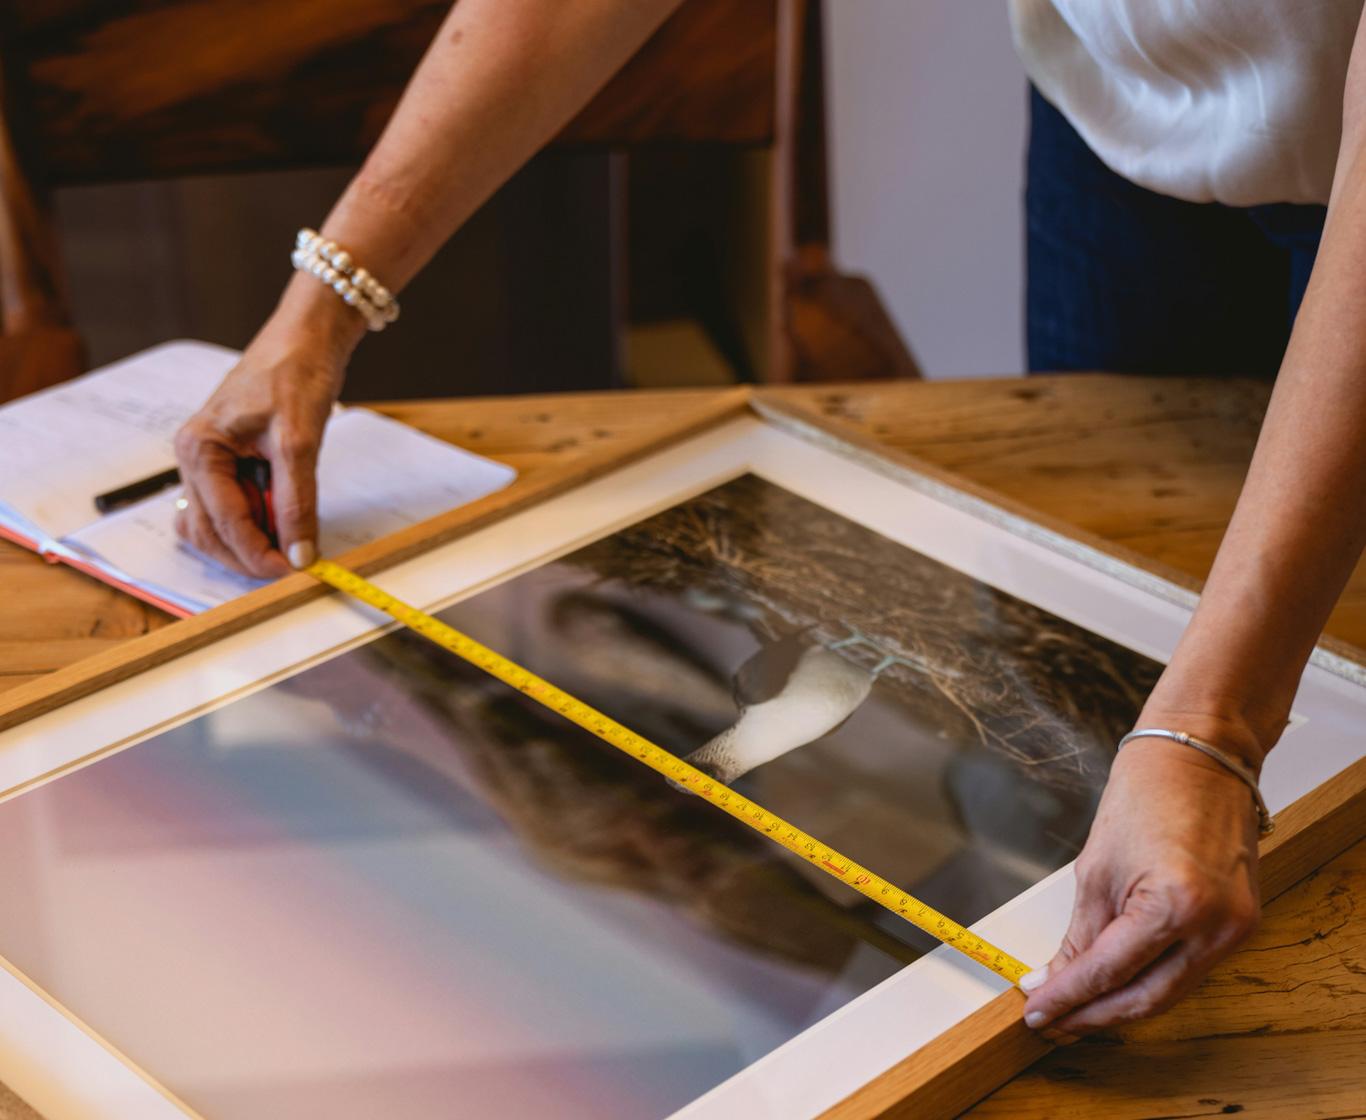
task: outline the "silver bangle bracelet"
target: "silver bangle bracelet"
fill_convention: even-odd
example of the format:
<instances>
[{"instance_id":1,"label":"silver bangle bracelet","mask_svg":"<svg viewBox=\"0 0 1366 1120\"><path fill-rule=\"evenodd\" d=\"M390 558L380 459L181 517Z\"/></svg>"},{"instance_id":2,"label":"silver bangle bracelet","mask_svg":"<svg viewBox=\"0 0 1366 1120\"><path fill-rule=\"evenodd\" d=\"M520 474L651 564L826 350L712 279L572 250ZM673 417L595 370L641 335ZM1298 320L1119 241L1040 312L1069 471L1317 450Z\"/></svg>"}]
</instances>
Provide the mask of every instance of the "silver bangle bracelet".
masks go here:
<instances>
[{"instance_id":1,"label":"silver bangle bracelet","mask_svg":"<svg viewBox=\"0 0 1366 1120\"><path fill-rule=\"evenodd\" d=\"M1141 728L1132 731L1122 737L1117 746L1117 752L1131 741L1142 738L1164 738L1194 748L1222 765L1246 784L1251 792L1258 817L1260 835L1265 836L1274 830L1275 822L1267 808L1259 788L1256 776L1245 766L1235 758L1209 743L1183 732L1160 728Z\"/></svg>"}]
</instances>

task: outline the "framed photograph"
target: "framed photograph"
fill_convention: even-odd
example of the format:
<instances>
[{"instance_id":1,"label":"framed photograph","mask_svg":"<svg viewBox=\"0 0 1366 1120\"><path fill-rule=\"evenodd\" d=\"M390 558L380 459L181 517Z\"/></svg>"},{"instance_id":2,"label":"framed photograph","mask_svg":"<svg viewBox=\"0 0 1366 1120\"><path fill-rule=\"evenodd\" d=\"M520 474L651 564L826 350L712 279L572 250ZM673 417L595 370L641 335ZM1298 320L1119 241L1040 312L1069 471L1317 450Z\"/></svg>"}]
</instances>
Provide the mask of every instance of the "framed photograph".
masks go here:
<instances>
[{"instance_id":1,"label":"framed photograph","mask_svg":"<svg viewBox=\"0 0 1366 1120\"><path fill-rule=\"evenodd\" d=\"M365 608L294 577L13 701L0 745L0 1077L49 1117L582 1117L795 1118L956 1112L1042 1051L1004 982L577 728ZM1033 965L1050 957L1070 916L1073 860L1085 838L1118 736L1129 728L1189 616L1191 591L786 408L778 397L729 405L624 459L493 498L355 559L380 583L705 769ZM1279 837L1284 877L1358 830L1366 688L1351 658L1320 650L1305 677L1285 743L1269 760L1262 786L1273 812L1297 803Z\"/></svg>"}]
</instances>

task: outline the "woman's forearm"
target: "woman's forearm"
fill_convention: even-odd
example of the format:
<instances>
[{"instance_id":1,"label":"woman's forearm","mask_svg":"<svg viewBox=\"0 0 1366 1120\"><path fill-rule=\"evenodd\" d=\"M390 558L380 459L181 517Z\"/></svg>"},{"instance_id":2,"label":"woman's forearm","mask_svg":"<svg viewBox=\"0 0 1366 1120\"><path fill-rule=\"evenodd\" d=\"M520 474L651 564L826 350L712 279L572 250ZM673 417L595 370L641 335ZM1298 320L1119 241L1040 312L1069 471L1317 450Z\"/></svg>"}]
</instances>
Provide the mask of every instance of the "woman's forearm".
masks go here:
<instances>
[{"instance_id":1,"label":"woman's forearm","mask_svg":"<svg viewBox=\"0 0 1366 1120\"><path fill-rule=\"evenodd\" d=\"M681 0L459 0L441 26L376 146L321 226L322 233L348 248L357 260L397 293L451 235L523 162L555 135L665 19ZM310 277L295 276L286 290L280 312L302 329L329 334L338 346L349 349L365 332L360 318Z\"/></svg>"},{"instance_id":2,"label":"woman's forearm","mask_svg":"<svg viewBox=\"0 0 1366 1120\"><path fill-rule=\"evenodd\" d=\"M1366 61L1359 32L1347 89L1346 120L1328 217L1313 274L1289 344L1245 486L1194 617L1148 706L1156 718L1206 721L1186 729L1224 739L1258 763L1282 731L1302 670L1366 542L1366 266L1366 131L1359 116L1366 101Z\"/></svg>"}]
</instances>

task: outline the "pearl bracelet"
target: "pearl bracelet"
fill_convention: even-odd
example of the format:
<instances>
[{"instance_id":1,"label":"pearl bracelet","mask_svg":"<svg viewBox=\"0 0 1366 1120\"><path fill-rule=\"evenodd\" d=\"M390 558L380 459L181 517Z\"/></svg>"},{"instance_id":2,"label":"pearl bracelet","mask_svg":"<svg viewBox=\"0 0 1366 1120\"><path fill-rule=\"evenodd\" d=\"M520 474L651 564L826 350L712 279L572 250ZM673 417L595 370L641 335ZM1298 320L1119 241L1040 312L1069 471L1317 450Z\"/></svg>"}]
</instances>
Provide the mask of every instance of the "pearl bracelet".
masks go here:
<instances>
[{"instance_id":1,"label":"pearl bracelet","mask_svg":"<svg viewBox=\"0 0 1366 1120\"><path fill-rule=\"evenodd\" d=\"M399 318L399 304L390 291L364 268L356 266L350 253L310 228L302 228L298 233L291 259L294 269L310 274L333 289L344 302L353 307L365 318L369 331L379 331Z\"/></svg>"},{"instance_id":2,"label":"pearl bracelet","mask_svg":"<svg viewBox=\"0 0 1366 1120\"><path fill-rule=\"evenodd\" d=\"M1222 765L1241 780L1251 792L1258 819L1260 835L1265 836L1274 830L1275 824L1261 794L1256 777L1248 768L1228 754L1209 743L1181 731L1175 731L1163 728L1139 728L1123 736L1118 743L1117 751L1131 741L1142 738L1165 738L1194 748Z\"/></svg>"}]
</instances>

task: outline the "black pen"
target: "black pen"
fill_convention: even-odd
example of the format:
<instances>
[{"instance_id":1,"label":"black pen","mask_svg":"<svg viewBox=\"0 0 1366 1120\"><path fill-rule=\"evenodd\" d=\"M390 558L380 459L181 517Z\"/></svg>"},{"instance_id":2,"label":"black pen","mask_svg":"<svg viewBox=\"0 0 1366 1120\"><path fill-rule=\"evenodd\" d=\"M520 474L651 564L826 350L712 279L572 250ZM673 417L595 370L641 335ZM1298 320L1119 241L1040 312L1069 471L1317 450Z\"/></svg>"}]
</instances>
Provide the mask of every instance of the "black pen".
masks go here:
<instances>
[{"instance_id":1,"label":"black pen","mask_svg":"<svg viewBox=\"0 0 1366 1120\"><path fill-rule=\"evenodd\" d=\"M94 503L98 513L106 514L149 496L176 484L181 480L178 469L172 468L157 474L114 490L95 496Z\"/></svg>"}]
</instances>

